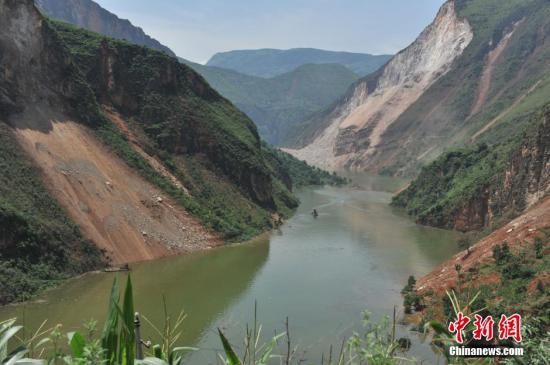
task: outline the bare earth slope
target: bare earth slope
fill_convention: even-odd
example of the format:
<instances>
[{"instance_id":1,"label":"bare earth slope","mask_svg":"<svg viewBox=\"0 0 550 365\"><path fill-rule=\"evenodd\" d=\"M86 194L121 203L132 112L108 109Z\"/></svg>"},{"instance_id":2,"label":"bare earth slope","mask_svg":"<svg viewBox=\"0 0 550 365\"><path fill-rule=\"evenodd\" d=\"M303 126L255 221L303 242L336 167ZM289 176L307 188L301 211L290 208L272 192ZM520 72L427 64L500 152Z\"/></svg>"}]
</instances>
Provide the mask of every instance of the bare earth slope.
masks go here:
<instances>
[{"instance_id":1,"label":"bare earth slope","mask_svg":"<svg viewBox=\"0 0 550 365\"><path fill-rule=\"evenodd\" d=\"M34 115L20 115L14 122L18 141L41 169L52 195L60 202L74 222L78 223L84 234L105 251L114 264L152 259L162 256L206 248L219 243L218 239L202 227L197 220L193 218L163 193L146 181L117 157L85 127L64 117L42 121L38 123L51 123L51 130L47 132L25 127L25 120L30 119L50 118L45 115Z\"/></svg>"},{"instance_id":2,"label":"bare earth slope","mask_svg":"<svg viewBox=\"0 0 550 365\"><path fill-rule=\"evenodd\" d=\"M356 85L352 96L330 116L331 121L329 126L305 148L295 151L289 151L297 157L321 166L332 169L358 167L373 153L380 142L382 134L392 122L422 95L424 91L449 70L452 63L463 51L473 38L472 31L467 21L457 17L453 2L447 2L440 10L434 22L424 30L415 42L399 53L384 67L373 89L369 88L367 80Z\"/></svg>"},{"instance_id":3,"label":"bare earth slope","mask_svg":"<svg viewBox=\"0 0 550 365\"><path fill-rule=\"evenodd\" d=\"M507 242L514 251L519 251L517 245L521 245L531 241L541 230L550 228L550 198L547 198L532 207L523 214L497 230L474 245L470 250L470 255L466 255L466 251L462 251L440 265L430 273L419 280L417 286L419 292L423 293L431 289L437 293L441 293L455 286L458 278L458 274L455 267L459 263L462 267L462 272L466 272L472 267L477 266L482 263L492 260L492 250L494 246Z\"/></svg>"},{"instance_id":4,"label":"bare earth slope","mask_svg":"<svg viewBox=\"0 0 550 365\"><path fill-rule=\"evenodd\" d=\"M253 122L209 86L201 76L164 53L122 41L112 39L43 17L32 0L0 0L0 140L0 165L5 173L13 175L14 183L4 176L0 204L0 281L14 275L13 283L0 285L0 303L23 299L48 283L107 264L101 252L114 264L145 260L167 255L208 248L226 242L243 240L273 228L273 217L289 216L298 203L290 191L292 182L287 169L268 147L263 146ZM21 288L29 288L23 295L16 293Z\"/></svg>"},{"instance_id":5,"label":"bare earth slope","mask_svg":"<svg viewBox=\"0 0 550 365\"><path fill-rule=\"evenodd\" d=\"M547 61L550 54L550 3L542 0L512 0L504 2L493 0L449 0L442 7L433 23L424 30L415 42L398 54L380 71L361 80L351 87L346 96L332 107L314 116L307 122L304 130L296 132L295 148L287 150L297 157L321 166L333 169L369 170L391 174L415 176L421 167L449 148L480 142L495 143L521 132L528 123L530 113L547 102L550 89L550 68Z\"/></svg>"}]
</instances>

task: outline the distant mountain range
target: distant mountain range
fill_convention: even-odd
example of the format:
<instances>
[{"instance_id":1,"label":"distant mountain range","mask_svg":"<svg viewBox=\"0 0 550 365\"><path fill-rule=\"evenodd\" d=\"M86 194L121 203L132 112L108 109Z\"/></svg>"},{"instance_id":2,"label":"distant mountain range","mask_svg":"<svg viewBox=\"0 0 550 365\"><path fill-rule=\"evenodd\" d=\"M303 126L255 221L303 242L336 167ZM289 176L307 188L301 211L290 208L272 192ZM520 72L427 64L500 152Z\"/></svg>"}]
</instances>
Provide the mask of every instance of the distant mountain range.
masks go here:
<instances>
[{"instance_id":1,"label":"distant mountain range","mask_svg":"<svg viewBox=\"0 0 550 365\"><path fill-rule=\"evenodd\" d=\"M204 77L215 89L232 102L255 122L263 139L272 144L280 145L286 144L289 131L299 127L301 122L314 113L326 108L345 93L349 86L361 76L375 70L386 62L390 56L375 56L364 54L326 51L314 49L295 49L286 51L278 50L239 51L216 54L206 66L191 62L180 58L181 62L190 66ZM159 50L171 56L176 56L169 48L149 36L140 28L110 12L91 0L35 0L35 4L48 17L61 20L85 29L111 37ZM246 58L247 62L243 63L243 71L239 72L234 70L240 63L237 58ZM262 71L255 76L254 69Z\"/></svg>"},{"instance_id":2,"label":"distant mountain range","mask_svg":"<svg viewBox=\"0 0 550 365\"><path fill-rule=\"evenodd\" d=\"M268 78L290 72L303 65L308 64L341 64L360 76L364 76L377 70L391 58L391 55L376 55L357 53L329 51L310 48L296 48L287 50L271 49L247 50L239 50L217 53L208 61L206 65L219 67L233 70L248 75Z\"/></svg>"},{"instance_id":3,"label":"distant mountain range","mask_svg":"<svg viewBox=\"0 0 550 365\"><path fill-rule=\"evenodd\" d=\"M62 20L88 30L118 39L125 39L129 42L159 50L173 56L176 54L166 46L148 35L140 28L134 25L129 21L119 17L103 8L98 4L90 0L35 0L35 3L42 12L49 17L56 19Z\"/></svg>"},{"instance_id":4,"label":"distant mountain range","mask_svg":"<svg viewBox=\"0 0 550 365\"><path fill-rule=\"evenodd\" d=\"M327 107L346 92L350 85L360 77L344 66L337 64L311 64L303 65L287 73L271 78L263 78L242 74L238 72L217 67L205 66L180 59L180 61L187 64L204 77L210 85L231 101L254 121L258 127L260 135L269 143L277 145L285 144L289 132L312 114Z\"/></svg>"}]
</instances>

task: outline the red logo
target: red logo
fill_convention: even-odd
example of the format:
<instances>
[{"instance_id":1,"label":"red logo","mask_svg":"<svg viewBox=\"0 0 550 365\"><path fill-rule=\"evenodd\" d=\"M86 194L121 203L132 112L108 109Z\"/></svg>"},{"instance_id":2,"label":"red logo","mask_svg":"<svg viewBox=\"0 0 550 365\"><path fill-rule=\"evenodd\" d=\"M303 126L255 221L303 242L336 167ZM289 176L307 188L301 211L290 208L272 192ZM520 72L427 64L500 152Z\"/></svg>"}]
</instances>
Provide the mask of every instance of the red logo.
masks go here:
<instances>
[{"instance_id":1,"label":"red logo","mask_svg":"<svg viewBox=\"0 0 550 365\"><path fill-rule=\"evenodd\" d=\"M521 332L521 315L515 314L508 316L502 314L498 324L498 339L503 340L513 338L515 342L519 343L522 341ZM491 316L483 317L481 315L475 314L473 337L476 340L484 339L490 342L494 337L494 326L495 322ZM457 321L449 323L448 328L450 332L455 334L456 343L463 344L464 340L464 336L463 332L466 327L471 321L470 317L465 317L461 311L457 315Z\"/></svg>"},{"instance_id":2,"label":"red logo","mask_svg":"<svg viewBox=\"0 0 550 365\"><path fill-rule=\"evenodd\" d=\"M457 343L462 344L463 342L463 336L462 332L465 327L467 326L470 321L470 318L466 317L464 317L462 312L458 312L458 316L457 321L449 323L448 329L451 333L455 333L456 332L455 338Z\"/></svg>"},{"instance_id":3,"label":"red logo","mask_svg":"<svg viewBox=\"0 0 550 365\"><path fill-rule=\"evenodd\" d=\"M503 314L500 320L498 325L499 329L499 339L504 340L509 338L513 338L515 342L519 343L522 341L521 330L521 315L517 314L514 314L508 317Z\"/></svg>"}]
</instances>

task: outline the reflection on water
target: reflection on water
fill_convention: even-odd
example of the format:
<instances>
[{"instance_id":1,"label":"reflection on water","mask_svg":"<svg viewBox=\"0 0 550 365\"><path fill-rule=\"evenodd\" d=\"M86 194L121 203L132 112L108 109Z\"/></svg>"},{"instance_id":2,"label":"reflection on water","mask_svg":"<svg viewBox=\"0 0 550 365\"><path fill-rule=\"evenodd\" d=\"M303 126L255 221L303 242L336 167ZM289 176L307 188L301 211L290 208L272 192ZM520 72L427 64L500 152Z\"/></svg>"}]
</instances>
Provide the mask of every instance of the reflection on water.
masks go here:
<instances>
[{"instance_id":1,"label":"reflection on water","mask_svg":"<svg viewBox=\"0 0 550 365\"><path fill-rule=\"evenodd\" d=\"M183 342L194 343L207 325L222 312L249 287L254 277L267 260L269 252L268 240L264 239L250 244L213 250L206 252L132 265L132 279L137 310L146 316L153 323L161 325L164 321L163 306L163 296L165 296L169 312L176 316L182 309L190 314L186 320ZM62 287L49 291L38 302L4 308L0 313L0 318L18 317L32 329L46 319L51 326L61 322L67 331L82 327L82 323L91 319L104 320L106 313L109 293L115 276L118 276L120 286L124 287L126 280L126 273L112 274L101 273L87 275L81 278L72 280ZM154 340L154 332L145 325L144 332Z\"/></svg>"},{"instance_id":2,"label":"reflection on water","mask_svg":"<svg viewBox=\"0 0 550 365\"><path fill-rule=\"evenodd\" d=\"M284 225L279 233L274 233L269 242L260 242L141 264L131 273L135 288L138 310L154 321L162 320L162 294L166 297L170 309L174 314L182 308L188 313L184 336L185 345L197 345L205 350L192 354L187 364L215 364L213 350L221 348L215 332L216 327L224 328L237 345L245 332L245 324L252 321L254 302L258 303L260 319L268 335L284 329L284 320L288 315L293 339L308 360L315 361L321 351L327 351L330 344L338 344L358 326L362 310L369 309L375 319L391 313L394 305L401 304L400 291L410 274L420 276L456 252L456 233L418 226L401 213L389 207L390 193L381 191L395 191L407 182L387 178L355 176L351 187L307 189L298 192L302 203L295 216ZM36 324L43 318L64 323L71 328L92 317L102 320L113 275L99 274L84 277L46 294L44 303L13 307L0 311L0 318L25 314L25 322ZM418 339L404 328L399 328L399 333L413 338L415 356L433 362L434 358L427 345L418 345ZM315 207L320 215L315 219L310 213ZM147 337L151 332L144 328Z\"/></svg>"}]
</instances>

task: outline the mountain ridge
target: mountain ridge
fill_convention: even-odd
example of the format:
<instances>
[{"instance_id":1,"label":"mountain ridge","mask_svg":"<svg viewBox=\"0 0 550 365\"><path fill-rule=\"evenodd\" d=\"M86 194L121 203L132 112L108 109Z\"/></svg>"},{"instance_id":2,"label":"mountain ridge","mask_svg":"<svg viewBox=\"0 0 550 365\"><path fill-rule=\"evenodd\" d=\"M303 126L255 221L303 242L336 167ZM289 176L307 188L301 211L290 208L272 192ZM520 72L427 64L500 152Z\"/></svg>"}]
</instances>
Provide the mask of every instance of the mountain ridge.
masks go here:
<instances>
[{"instance_id":1,"label":"mountain ridge","mask_svg":"<svg viewBox=\"0 0 550 365\"><path fill-rule=\"evenodd\" d=\"M206 83L202 76L163 52L113 39L44 17L31 0L0 0L0 66L5 72L0 73L0 139L5 142L0 149L0 164L3 168L0 204L0 303L27 299L38 290L71 276L108 265L116 265L209 248L226 242L241 241L268 230L293 212L299 202L291 192L293 181L290 169L300 165L298 181L336 182L335 177L309 167L264 145L253 122Z\"/></svg>"},{"instance_id":2,"label":"mountain ridge","mask_svg":"<svg viewBox=\"0 0 550 365\"><path fill-rule=\"evenodd\" d=\"M263 49L249 50L236 50L217 53L210 58L205 65L219 67L233 70L248 75L269 78L292 71L302 65L311 63L322 64L335 63L343 65L353 72L361 76L368 74L373 72L389 60L390 55L373 55L365 53L359 53L339 51L330 51L312 48L293 48L284 50L268 48Z\"/></svg>"},{"instance_id":3,"label":"mountain ridge","mask_svg":"<svg viewBox=\"0 0 550 365\"><path fill-rule=\"evenodd\" d=\"M383 94L378 84L381 76L365 78L350 89L342 102L327 110L308 122L309 129L297 134L293 154L315 164L315 155L320 155L325 167L375 171L387 174L415 176L422 166L432 161L447 149L471 143L484 142L491 143L518 133L529 123L530 111L543 106L549 87L549 71L543 60L549 55L547 16L549 12L548 2L533 0L502 3L494 1L450 1L445 3L430 27L440 24L440 30L433 32L432 42L451 33L443 30L455 22L469 22L472 32L470 41L451 64L446 73L437 76L434 82L420 92L417 98L397 114L394 107L385 110L378 102ZM398 93L409 93L405 83ZM431 67L429 62L417 64L418 67ZM392 66L391 60L381 72ZM396 107L403 107L402 102L397 102ZM453 49L449 43L447 49Z\"/></svg>"},{"instance_id":4,"label":"mountain ridge","mask_svg":"<svg viewBox=\"0 0 550 365\"><path fill-rule=\"evenodd\" d=\"M236 71L221 68L214 66L204 66L181 59L183 63L187 64L203 76L217 90L231 101L254 121L258 127L260 135L270 143L276 145L284 145L290 130L307 118L311 114L323 109L343 94L358 76L340 64L305 64L287 73L268 78L264 78L242 74Z\"/></svg>"},{"instance_id":5,"label":"mountain ridge","mask_svg":"<svg viewBox=\"0 0 550 365\"><path fill-rule=\"evenodd\" d=\"M36 6L46 15L55 19L62 20L100 34L119 39L123 39L136 44L150 47L166 53L175 57L175 53L170 49L145 33L142 28L134 25L128 20L119 18L118 16L110 12L91 0L35 0Z\"/></svg>"}]
</instances>

